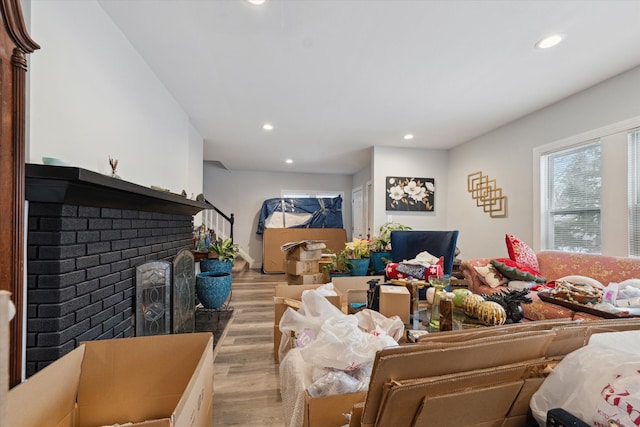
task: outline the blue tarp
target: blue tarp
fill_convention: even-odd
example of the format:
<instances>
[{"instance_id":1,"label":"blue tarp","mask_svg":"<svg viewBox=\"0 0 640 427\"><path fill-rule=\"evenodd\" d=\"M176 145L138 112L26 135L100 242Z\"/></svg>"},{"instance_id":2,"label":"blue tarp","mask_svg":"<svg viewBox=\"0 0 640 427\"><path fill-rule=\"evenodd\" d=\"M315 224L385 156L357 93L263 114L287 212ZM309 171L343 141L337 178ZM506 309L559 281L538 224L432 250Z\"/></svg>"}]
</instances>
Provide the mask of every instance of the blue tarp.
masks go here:
<instances>
[{"instance_id":1,"label":"blue tarp","mask_svg":"<svg viewBox=\"0 0 640 427\"><path fill-rule=\"evenodd\" d=\"M342 209L342 196L332 198L278 198L268 199L263 202L256 234L263 234L265 226L265 220L275 212L285 213L303 213L312 214L311 218L302 224L291 227L287 226L286 221L282 228L343 228Z\"/></svg>"}]
</instances>

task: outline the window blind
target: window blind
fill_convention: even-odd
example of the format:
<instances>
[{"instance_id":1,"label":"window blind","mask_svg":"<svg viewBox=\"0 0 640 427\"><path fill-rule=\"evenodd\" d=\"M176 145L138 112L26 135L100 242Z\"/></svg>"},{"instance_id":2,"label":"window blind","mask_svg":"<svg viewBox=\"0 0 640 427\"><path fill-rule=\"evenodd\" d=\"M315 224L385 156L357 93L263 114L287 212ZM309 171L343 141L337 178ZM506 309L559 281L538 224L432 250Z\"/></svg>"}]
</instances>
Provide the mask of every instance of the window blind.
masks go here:
<instances>
[{"instance_id":1,"label":"window blind","mask_svg":"<svg viewBox=\"0 0 640 427\"><path fill-rule=\"evenodd\" d=\"M546 179L547 183L546 192L546 249L574 252L601 253L601 218L600 214L601 188L601 144L598 140L588 142L571 148L546 154Z\"/></svg>"},{"instance_id":2,"label":"window blind","mask_svg":"<svg viewBox=\"0 0 640 427\"><path fill-rule=\"evenodd\" d=\"M628 142L629 150L628 159L629 199L628 203L629 211L629 254L632 256L640 256L640 169L640 129L636 129L628 132Z\"/></svg>"}]
</instances>

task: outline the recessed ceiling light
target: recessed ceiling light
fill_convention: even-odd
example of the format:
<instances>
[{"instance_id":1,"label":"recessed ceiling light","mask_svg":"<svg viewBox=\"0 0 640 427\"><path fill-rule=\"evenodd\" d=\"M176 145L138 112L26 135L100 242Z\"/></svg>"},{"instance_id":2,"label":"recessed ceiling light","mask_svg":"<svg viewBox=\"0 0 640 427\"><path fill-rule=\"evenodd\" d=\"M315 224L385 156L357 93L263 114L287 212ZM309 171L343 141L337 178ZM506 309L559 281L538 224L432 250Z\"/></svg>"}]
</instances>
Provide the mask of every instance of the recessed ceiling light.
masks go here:
<instances>
[{"instance_id":1,"label":"recessed ceiling light","mask_svg":"<svg viewBox=\"0 0 640 427\"><path fill-rule=\"evenodd\" d=\"M264 123L262 127L264 131L269 131L273 130L273 125L270 123Z\"/></svg>"},{"instance_id":2,"label":"recessed ceiling light","mask_svg":"<svg viewBox=\"0 0 640 427\"><path fill-rule=\"evenodd\" d=\"M535 45L536 48L541 49L545 49L553 47L560 43L565 37L565 35L561 34L553 34L538 41Z\"/></svg>"},{"instance_id":3,"label":"recessed ceiling light","mask_svg":"<svg viewBox=\"0 0 640 427\"><path fill-rule=\"evenodd\" d=\"M250 4L258 6L262 5L267 1L265 0L247 0Z\"/></svg>"},{"instance_id":4,"label":"recessed ceiling light","mask_svg":"<svg viewBox=\"0 0 640 427\"><path fill-rule=\"evenodd\" d=\"M288 164L292 164L293 162L293 160L291 159L287 159L284 161Z\"/></svg>"},{"instance_id":5,"label":"recessed ceiling light","mask_svg":"<svg viewBox=\"0 0 640 427\"><path fill-rule=\"evenodd\" d=\"M410 140L414 138L414 135L412 134L405 134L403 138L406 140Z\"/></svg>"}]
</instances>

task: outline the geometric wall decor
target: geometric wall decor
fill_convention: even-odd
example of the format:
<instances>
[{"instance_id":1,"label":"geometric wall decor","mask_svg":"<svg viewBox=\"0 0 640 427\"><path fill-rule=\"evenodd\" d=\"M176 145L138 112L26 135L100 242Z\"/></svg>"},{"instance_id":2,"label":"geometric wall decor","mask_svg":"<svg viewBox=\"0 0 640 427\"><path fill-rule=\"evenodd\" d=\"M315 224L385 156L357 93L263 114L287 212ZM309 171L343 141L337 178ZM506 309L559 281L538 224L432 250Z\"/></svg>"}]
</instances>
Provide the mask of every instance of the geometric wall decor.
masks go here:
<instances>
[{"instance_id":1,"label":"geometric wall decor","mask_svg":"<svg viewBox=\"0 0 640 427\"><path fill-rule=\"evenodd\" d=\"M497 187L495 178L490 180L488 176L479 171L468 175L468 191L471 193L471 197L475 200L478 207L482 207L484 212L489 213L491 217L507 217L507 197L502 194L502 189Z\"/></svg>"}]
</instances>

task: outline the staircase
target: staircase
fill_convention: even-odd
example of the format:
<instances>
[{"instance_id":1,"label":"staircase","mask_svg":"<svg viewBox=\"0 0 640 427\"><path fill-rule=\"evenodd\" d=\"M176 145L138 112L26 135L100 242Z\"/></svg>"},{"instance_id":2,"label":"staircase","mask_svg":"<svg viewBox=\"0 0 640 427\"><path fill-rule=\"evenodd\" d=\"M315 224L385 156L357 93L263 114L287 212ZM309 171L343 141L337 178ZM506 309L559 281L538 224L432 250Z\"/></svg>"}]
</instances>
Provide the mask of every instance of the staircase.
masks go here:
<instances>
[{"instance_id":1,"label":"staircase","mask_svg":"<svg viewBox=\"0 0 640 427\"><path fill-rule=\"evenodd\" d=\"M233 275L241 273L245 271L249 270L249 263L240 255L234 260L232 268L232 273Z\"/></svg>"},{"instance_id":2,"label":"staircase","mask_svg":"<svg viewBox=\"0 0 640 427\"><path fill-rule=\"evenodd\" d=\"M202 219L202 224L204 224L207 229L214 230L217 237L223 239L229 238L233 239L234 214L233 213L227 216L206 200L204 201L212 206L212 208L201 211ZM254 261L244 249L241 246L239 255L234 261L232 269L232 274L236 274L248 270L250 266Z\"/></svg>"}]
</instances>

